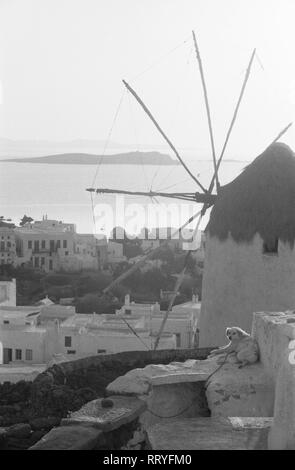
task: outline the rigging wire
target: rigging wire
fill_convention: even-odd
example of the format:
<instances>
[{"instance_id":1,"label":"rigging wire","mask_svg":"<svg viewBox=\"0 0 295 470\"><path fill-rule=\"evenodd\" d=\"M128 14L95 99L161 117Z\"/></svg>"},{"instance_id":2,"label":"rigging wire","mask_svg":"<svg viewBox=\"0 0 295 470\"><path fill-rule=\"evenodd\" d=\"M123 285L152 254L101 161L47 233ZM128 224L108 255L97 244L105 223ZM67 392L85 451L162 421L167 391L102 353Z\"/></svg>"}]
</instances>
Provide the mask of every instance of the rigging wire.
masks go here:
<instances>
[{"instance_id":1,"label":"rigging wire","mask_svg":"<svg viewBox=\"0 0 295 470\"><path fill-rule=\"evenodd\" d=\"M94 206L93 193L91 192L90 191L91 205L91 210L93 221L93 230L95 233L96 227L95 221Z\"/></svg>"},{"instance_id":2,"label":"rigging wire","mask_svg":"<svg viewBox=\"0 0 295 470\"><path fill-rule=\"evenodd\" d=\"M190 180L190 178L186 178L186 179L176 183L170 185L160 189L157 191L161 192L165 190L169 189L178 185L179 184L181 184ZM200 173L198 173L197 176L198 178L200 175Z\"/></svg>"},{"instance_id":3,"label":"rigging wire","mask_svg":"<svg viewBox=\"0 0 295 470\"><path fill-rule=\"evenodd\" d=\"M164 139L166 141L177 158L187 172L195 182L202 190L206 195L207 191L200 181L196 178L182 158L173 144L162 129L150 111L142 100L132 87L124 80L123 81L125 86L132 94L140 106L143 110L148 116L152 122Z\"/></svg>"},{"instance_id":4,"label":"rigging wire","mask_svg":"<svg viewBox=\"0 0 295 470\"><path fill-rule=\"evenodd\" d=\"M258 55L257 51L256 50L255 57L262 70L265 71L265 69L259 56Z\"/></svg>"},{"instance_id":5,"label":"rigging wire","mask_svg":"<svg viewBox=\"0 0 295 470\"><path fill-rule=\"evenodd\" d=\"M93 188L94 187L98 172L100 167L106 151L109 144L110 139L120 110L126 91L126 89L122 91L120 99L118 105L116 109L112 123L104 146L102 155L99 158L99 159L94 176L92 184Z\"/></svg>"},{"instance_id":6,"label":"rigging wire","mask_svg":"<svg viewBox=\"0 0 295 470\"><path fill-rule=\"evenodd\" d=\"M190 40L190 36L187 36L187 38L179 44L157 59L148 66L148 67L138 74L130 78L131 81L135 80L142 76L148 72L153 68L157 66L158 64L162 62L170 55L178 49L180 48Z\"/></svg>"},{"instance_id":7,"label":"rigging wire","mask_svg":"<svg viewBox=\"0 0 295 470\"><path fill-rule=\"evenodd\" d=\"M203 91L205 102L207 119L208 123L212 155L213 159L215 178L216 190L218 194L220 185L219 184L218 172L217 165L215 147L212 123L211 114L208 97L206 81L205 80L203 67L199 49L194 31L193 32L193 39L195 47L196 55L199 66L199 68L201 79Z\"/></svg>"},{"instance_id":8,"label":"rigging wire","mask_svg":"<svg viewBox=\"0 0 295 470\"><path fill-rule=\"evenodd\" d=\"M131 120L132 122L134 133L135 142L136 146L136 149L139 153L139 142L138 135L135 118L134 117L134 113L131 101L131 96L130 92L127 93L128 97L129 107ZM139 154L140 158L142 170L144 177L146 185L146 188L148 188L148 182L147 177L144 166L143 162L143 158L141 153Z\"/></svg>"},{"instance_id":9,"label":"rigging wire","mask_svg":"<svg viewBox=\"0 0 295 470\"><path fill-rule=\"evenodd\" d=\"M149 352L150 349L147 344L143 341L137 333L131 326L127 321L127 320L122 317L119 317L123 320L130 330L140 341L146 348Z\"/></svg>"},{"instance_id":10,"label":"rigging wire","mask_svg":"<svg viewBox=\"0 0 295 470\"><path fill-rule=\"evenodd\" d=\"M172 128L175 124L176 118L176 114L178 117L178 113L180 108L181 103L183 100L183 91L186 87L188 79L188 67L190 63L193 51L193 46L191 46L188 55L185 65L184 70L183 76L181 82L183 85L178 87L180 91L179 92L174 112L171 117L169 127L168 125L169 132L169 134L172 129ZM167 181L167 180L172 174L175 170L177 166L178 165L173 165L173 166L170 170L158 184L162 184L164 180ZM156 173L160 172L159 171L160 166L158 166ZM154 180L155 176L153 179Z\"/></svg>"},{"instance_id":11,"label":"rigging wire","mask_svg":"<svg viewBox=\"0 0 295 470\"><path fill-rule=\"evenodd\" d=\"M124 96L126 92L126 89L122 91L121 96L119 102L115 111L114 117L105 142L102 154L99 158L92 183L93 188L94 187L101 164L104 157L114 128L123 100ZM94 207L94 199L91 192L90 192L91 196L91 209L93 221L93 230L97 229L96 228L95 220ZM95 195L96 197L96 192Z\"/></svg>"}]
</instances>

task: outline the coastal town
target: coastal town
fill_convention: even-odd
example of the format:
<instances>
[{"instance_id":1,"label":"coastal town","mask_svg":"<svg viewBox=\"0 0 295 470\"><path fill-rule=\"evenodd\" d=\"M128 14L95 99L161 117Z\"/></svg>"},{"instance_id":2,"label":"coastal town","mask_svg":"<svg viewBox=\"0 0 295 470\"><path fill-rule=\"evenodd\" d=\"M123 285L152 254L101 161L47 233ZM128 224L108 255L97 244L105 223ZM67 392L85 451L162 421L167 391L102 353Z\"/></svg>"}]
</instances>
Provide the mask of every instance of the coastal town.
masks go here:
<instances>
[{"instance_id":1,"label":"coastal town","mask_svg":"<svg viewBox=\"0 0 295 470\"><path fill-rule=\"evenodd\" d=\"M261 0L254 5L247 1L157 0L106 0L0 0L0 451L12 451L29 460L43 450L84 450L82 465L91 457L95 465L122 464L133 468L143 463L199 465L200 450L295 450L295 154L294 113L295 109L294 0Z\"/></svg>"},{"instance_id":2,"label":"coastal town","mask_svg":"<svg viewBox=\"0 0 295 470\"><path fill-rule=\"evenodd\" d=\"M39 221L32 221L26 215L18 228L8 222L0 221L0 254L1 258L0 295L0 340L1 348L0 363L6 365L2 374L0 365L0 381L7 380L9 370L12 377L15 369L22 374L39 371L55 361L71 360L93 355L136 350L152 350L164 313L163 309L172 293L161 288L161 278L158 279L157 289L152 291L149 300L147 284L142 302L131 300L136 290L126 286L117 292L118 298L111 294L107 300L102 291L105 285L121 267L132 266L148 248L158 249L159 254L142 269L143 282L147 283L150 277L162 275L164 282L174 274L167 274L167 267L171 258L184 256L182 239L160 239L158 229L158 236L130 241L99 239L91 234L78 234L74 224L49 219L46 215ZM200 304L193 288L188 288L194 284L191 278L185 293L174 306L159 344L160 349L188 348L197 347L197 321L200 311ZM195 266L201 276L204 258L204 236L195 260ZM34 288L21 297L17 290L25 291L24 280L28 283L30 277ZM69 283L74 279L78 286L75 290ZM94 310L93 299L97 301L99 311ZM27 301L25 305L20 304L18 299ZM127 243L127 256L124 243ZM163 273L166 268L166 279Z\"/></svg>"}]
</instances>

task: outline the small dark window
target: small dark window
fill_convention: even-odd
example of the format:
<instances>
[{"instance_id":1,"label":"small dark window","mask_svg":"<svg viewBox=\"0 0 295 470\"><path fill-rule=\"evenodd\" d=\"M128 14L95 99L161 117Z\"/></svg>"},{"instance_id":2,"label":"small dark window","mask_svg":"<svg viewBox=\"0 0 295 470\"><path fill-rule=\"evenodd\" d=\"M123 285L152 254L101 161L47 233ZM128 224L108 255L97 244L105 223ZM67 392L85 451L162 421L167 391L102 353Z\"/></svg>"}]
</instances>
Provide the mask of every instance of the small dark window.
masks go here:
<instances>
[{"instance_id":1,"label":"small dark window","mask_svg":"<svg viewBox=\"0 0 295 470\"><path fill-rule=\"evenodd\" d=\"M20 349L16 349L15 352L15 359L18 360L22 360L22 350Z\"/></svg>"},{"instance_id":2,"label":"small dark window","mask_svg":"<svg viewBox=\"0 0 295 470\"><path fill-rule=\"evenodd\" d=\"M41 248L44 249L46 248L46 242L47 241L43 240L41 242Z\"/></svg>"},{"instance_id":3,"label":"small dark window","mask_svg":"<svg viewBox=\"0 0 295 470\"><path fill-rule=\"evenodd\" d=\"M31 361L33 360L33 351L30 349L26 349L25 354L25 356L26 360Z\"/></svg>"},{"instance_id":4,"label":"small dark window","mask_svg":"<svg viewBox=\"0 0 295 470\"><path fill-rule=\"evenodd\" d=\"M76 350L67 350L67 354L76 354Z\"/></svg>"},{"instance_id":5,"label":"small dark window","mask_svg":"<svg viewBox=\"0 0 295 470\"><path fill-rule=\"evenodd\" d=\"M278 238L275 239L271 241L264 241L263 244L263 253L266 254L278 254Z\"/></svg>"},{"instance_id":6,"label":"small dark window","mask_svg":"<svg viewBox=\"0 0 295 470\"><path fill-rule=\"evenodd\" d=\"M28 242L28 249L32 249L32 242L30 239Z\"/></svg>"},{"instance_id":7,"label":"small dark window","mask_svg":"<svg viewBox=\"0 0 295 470\"><path fill-rule=\"evenodd\" d=\"M179 348L180 348L181 344L181 334L179 333L177 333L175 334L176 338L176 347Z\"/></svg>"},{"instance_id":8,"label":"small dark window","mask_svg":"<svg viewBox=\"0 0 295 470\"><path fill-rule=\"evenodd\" d=\"M125 314L127 315L131 315L132 313L131 309L125 309Z\"/></svg>"},{"instance_id":9,"label":"small dark window","mask_svg":"<svg viewBox=\"0 0 295 470\"><path fill-rule=\"evenodd\" d=\"M10 323L9 320L4 320L3 323L5 324L9 324Z\"/></svg>"},{"instance_id":10,"label":"small dark window","mask_svg":"<svg viewBox=\"0 0 295 470\"><path fill-rule=\"evenodd\" d=\"M63 248L67 248L67 240L63 240Z\"/></svg>"},{"instance_id":11,"label":"small dark window","mask_svg":"<svg viewBox=\"0 0 295 470\"><path fill-rule=\"evenodd\" d=\"M65 347L71 347L72 345L72 338L69 336L65 336Z\"/></svg>"}]
</instances>

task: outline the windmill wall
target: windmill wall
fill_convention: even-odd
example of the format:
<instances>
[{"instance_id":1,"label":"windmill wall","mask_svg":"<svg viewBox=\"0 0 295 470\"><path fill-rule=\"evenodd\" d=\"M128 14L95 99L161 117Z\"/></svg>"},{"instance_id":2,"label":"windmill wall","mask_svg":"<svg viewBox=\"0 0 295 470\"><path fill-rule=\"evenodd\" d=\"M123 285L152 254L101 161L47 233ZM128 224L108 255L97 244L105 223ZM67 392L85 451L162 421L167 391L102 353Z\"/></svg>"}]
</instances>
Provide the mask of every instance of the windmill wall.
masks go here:
<instances>
[{"instance_id":1,"label":"windmill wall","mask_svg":"<svg viewBox=\"0 0 295 470\"><path fill-rule=\"evenodd\" d=\"M215 346L226 344L225 328L231 326L238 326L251 333L252 316L254 311L284 311L290 309L295 309L295 249L291 248L289 244L279 241L277 254L263 254L263 241L257 233L250 243L236 242L230 237L221 242L218 237L207 234L201 312L199 325L200 335L200 347Z\"/></svg>"}]
</instances>

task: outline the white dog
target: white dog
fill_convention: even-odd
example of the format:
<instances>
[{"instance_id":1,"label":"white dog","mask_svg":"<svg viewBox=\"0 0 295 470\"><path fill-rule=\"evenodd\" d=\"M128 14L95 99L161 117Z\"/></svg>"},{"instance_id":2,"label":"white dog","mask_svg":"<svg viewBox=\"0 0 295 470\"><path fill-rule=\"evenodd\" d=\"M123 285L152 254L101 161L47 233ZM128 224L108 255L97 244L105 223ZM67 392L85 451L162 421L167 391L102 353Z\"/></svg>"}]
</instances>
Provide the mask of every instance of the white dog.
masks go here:
<instances>
[{"instance_id":1,"label":"white dog","mask_svg":"<svg viewBox=\"0 0 295 470\"><path fill-rule=\"evenodd\" d=\"M259 348L257 342L247 333L239 327L232 327L226 329L226 335L231 342L227 345L219 348L212 351L208 357L210 358L218 355L222 355L217 362L219 363L226 362L235 363L239 364L239 368L246 366L244 365L255 363L259 358Z\"/></svg>"}]
</instances>

